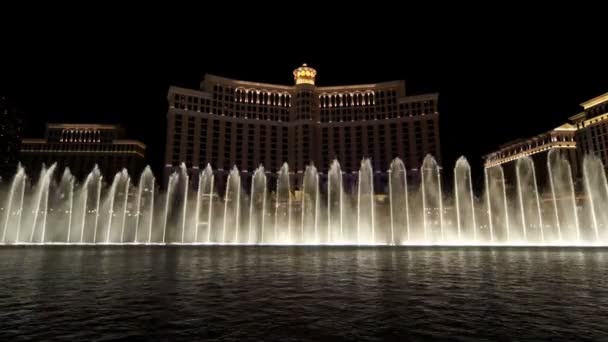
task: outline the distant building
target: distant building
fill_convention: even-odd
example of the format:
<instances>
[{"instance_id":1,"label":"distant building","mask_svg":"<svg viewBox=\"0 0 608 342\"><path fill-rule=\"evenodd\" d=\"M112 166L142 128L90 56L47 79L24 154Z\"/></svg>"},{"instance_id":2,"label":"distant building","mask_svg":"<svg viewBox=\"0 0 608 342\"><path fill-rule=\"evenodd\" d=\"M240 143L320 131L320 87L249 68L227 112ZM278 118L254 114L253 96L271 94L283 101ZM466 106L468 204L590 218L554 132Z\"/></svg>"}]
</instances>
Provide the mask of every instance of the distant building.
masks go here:
<instances>
[{"instance_id":1,"label":"distant building","mask_svg":"<svg viewBox=\"0 0 608 342\"><path fill-rule=\"evenodd\" d=\"M387 171L392 158L401 157L409 169L418 168L426 154L433 154L441 162L439 129L438 94L406 95L405 81L394 81L370 84L321 87L315 85L317 70L304 65L293 71L295 85L280 85L236 80L210 75L205 76L199 89L187 89L171 86L168 92L167 135L165 157L165 178L180 162L185 162L192 174L209 163L220 173L236 166L242 171L251 172L262 163L268 171L275 172L287 161L291 172L300 173L312 161L320 172L326 172L332 159L338 159L344 172L359 171L361 157L370 157L375 171Z\"/></svg>"},{"instance_id":2,"label":"distant building","mask_svg":"<svg viewBox=\"0 0 608 342\"><path fill-rule=\"evenodd\" d=\"M18 165L21 140L23 118L23 114L7 96L0 96L0 177L4 180L10 179L15 172Z\"/></svg>"},{"instance_id":3,"label":"distant building","mask_svg":"<svg viewBox=\"0 0 608 342\"><path fill-rule=\"evenodd\" d=\"M594 154L600 157L605 167L608 166L608 93L604 94L589 100L581 104L584 111L569 118L576 127L576 139L579 152L581 155L588 154Z\"/></svg>"},{"instance_id":4,"label":"distant building","mask_svg":"<svg viewBox=\"0 0 608 342\"><path fill-rule=\"evenodd\" d=\"M516 140L503 145L496 151L486 155L484 164L486 168L502 165L506 174L514 173L514 166L517 160L525 156L529 156L533 159L539 184L546 184L547 170L547 156L549 151L558 150L570 162L572 173L575 179L580 179L582 175L582 163L584 155L594 154L600 157L606 168L608 164L608 92L581 104L584 111L569 118L571 123L566 123L554 129L531 138Z\"/></svg>"},{"instance_id":5,"label":"distant building","mask_svg":"<svg viewBox=\"0 0 608 342\"><path fill-rule=\"evenodd\" d=\"M38 172L43 164L48 165L57 162L59 168L69 167L73 174L82 180L92 169L96 163L99 167L105 179L111 179L115 173L126 167L131 175L138 176L145 165L145 151L146 147L143 143L136 140L127 140L123 129L117 125L93 124L47 124L45 136L43 139L23 139L21 149L21 160L30 174Z\"/></svg>"},{"instance_id":6,"label":"distant building","mask_svg":"<svg viewBox=\"0 0 608 342\"><path fill-rule=\"evenodd\" d=\"M539 184L546 184L547 166L547 158L548 154L552 149L560 152L570 163L572 171L575 176L579 175L580 165L580 160L578 156L575 138L576 127L568 123L565 123L557 128L530 138L520 139L501 145L498 151L485 155L485 167L487 168L502 165L505 170L506 177L510 179L514 179L515 173L515 167L517 160L528 155L533 160L535 167L537 180Z\"/></svg>"}]
</instances>

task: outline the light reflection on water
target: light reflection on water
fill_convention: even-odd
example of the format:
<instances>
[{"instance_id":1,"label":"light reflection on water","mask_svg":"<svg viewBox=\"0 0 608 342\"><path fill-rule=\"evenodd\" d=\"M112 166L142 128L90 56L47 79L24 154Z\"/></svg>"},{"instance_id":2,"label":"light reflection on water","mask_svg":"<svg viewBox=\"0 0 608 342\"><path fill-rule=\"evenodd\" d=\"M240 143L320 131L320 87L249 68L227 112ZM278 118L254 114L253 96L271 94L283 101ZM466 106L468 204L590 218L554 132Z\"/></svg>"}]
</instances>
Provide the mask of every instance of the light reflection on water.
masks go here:
<instances>
[{"instance_id":1,"label":"light reflection on water","mask_svg":"<svg viewBox=\"0 0 608 342\"><path fill-rule=\"evenodd\" d=\"M608 298L606 250L597 248L422 248L286 247L60 247L5 247L0 250L0 337L41 339L60 338L87 340L94 338L204 339L323 340L373 340L414 338L507 339L605 339L608 335L606 324Z\"/></svg>"}]
</instances>

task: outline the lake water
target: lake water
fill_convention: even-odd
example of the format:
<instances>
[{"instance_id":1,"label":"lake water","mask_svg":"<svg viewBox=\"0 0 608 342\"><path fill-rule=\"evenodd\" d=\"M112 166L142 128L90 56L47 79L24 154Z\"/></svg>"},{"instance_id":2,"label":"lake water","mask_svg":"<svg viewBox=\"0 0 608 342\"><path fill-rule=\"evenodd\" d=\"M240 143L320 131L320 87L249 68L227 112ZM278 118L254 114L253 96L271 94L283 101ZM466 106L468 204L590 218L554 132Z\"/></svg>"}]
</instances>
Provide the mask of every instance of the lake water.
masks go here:
<instances>
[{"instance_id":1,"label":"lake water","mask_svg":"<svg viewBox=\"0 0 608 342\"><path fill-rule=\"evenodd\" d=\"M9 247L0 247L0 340L31 339L109 340L118 339L188 340L343 341L378 340L491 340L608 339L608 249L594 248L394 248L319 247L143 246L31 246Z\"/></svg>"}]
</instances>

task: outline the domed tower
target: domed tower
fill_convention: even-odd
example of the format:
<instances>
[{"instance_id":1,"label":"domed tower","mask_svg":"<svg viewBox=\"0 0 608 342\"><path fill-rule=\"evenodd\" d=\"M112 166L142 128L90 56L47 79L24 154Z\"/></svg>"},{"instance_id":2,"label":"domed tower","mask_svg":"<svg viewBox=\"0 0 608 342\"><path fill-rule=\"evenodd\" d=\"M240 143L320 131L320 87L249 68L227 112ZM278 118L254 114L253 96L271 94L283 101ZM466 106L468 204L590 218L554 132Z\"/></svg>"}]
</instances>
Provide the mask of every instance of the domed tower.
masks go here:
<instances>
[{"instance_id":1,"label":"domed tower","mask_svg":"<svg viewBox=\"0 0 608 342\"><path fill-rule=\"evenodd\" d=\"M315 79L317 72L314 68L308 67L305 62L303 65L297 68L293 72L294 78L296 85L305 84L311 85L315 86Z\"/></svg>"},{"instance_id":2,"label":"domed tower","mask_svg":"<svg viewBox=\"0 0 608 342\"><path fill-rule=\"evenodd\" d=\"M304 170L306 165L318 158L312 154L317 150L314 146L317 142L314 122L319 121L318 98L315 94L315 79L318 71L304 64L293 71L295 85L295 97L293 103L292 121L296 122L294 133L294 137L296 154L294 159L296 170Z\"/></svg>"}]
</instances>

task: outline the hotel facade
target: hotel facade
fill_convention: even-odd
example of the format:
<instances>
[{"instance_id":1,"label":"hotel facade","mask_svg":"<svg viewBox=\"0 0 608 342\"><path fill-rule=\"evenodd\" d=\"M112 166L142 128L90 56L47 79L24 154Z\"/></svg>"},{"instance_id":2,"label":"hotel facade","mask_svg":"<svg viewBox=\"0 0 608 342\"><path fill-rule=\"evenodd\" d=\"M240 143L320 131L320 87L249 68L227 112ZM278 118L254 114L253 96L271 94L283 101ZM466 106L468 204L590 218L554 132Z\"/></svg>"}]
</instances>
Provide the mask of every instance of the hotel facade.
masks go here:
<instances>
[{"instance_id":1,"label":"hotel facade","mask_svg":"<svg viewBox=\"0 0 608 342\"><path fill-rule=\"evenodd\" d=\"M517 140L504 144L496 151L486 155L484 165L487 169L501 164L507 174L514 173L516 161L526 156L530 156L534 162L537 171L536 173L540 184L546 184L545 180L547 173L547 155L552 150L556 150L570 162L573 177L579 181L582 177L582 163L585 155L593 154L600 157L605 167L608 166L608 92L582 103L581 106L583 110L579 113L570 117L568 122L552 130L530 138Z\"/></svg>"},{"instance_id":2,"label":"hotel facade","mask_svg":"<svg viewBox=\"0 0 608 342\"><path fill-rule=\"evenodd\" d=\"M112 180L116 172L126 168L132 176L138 177L145 164L145 145L137 140L126 139L124 130L119 125L93 124L47 124L44 139L23 139L21 145L21 160L29 174L37 174L43 164L48 166L56 162L60 170L69 166L71 173L83 180L96 164L105 179Z\"/></svg>"},{"instance_id":3,"label":"hotel facade","mask_svg":"<svg viewBox=\"0 0 608 342\"><path fill-rule=\"evenodd\" d=\"M358 171L362 157L370 157L375 171L386 172L393 157L401 157L409 169L417 169L426 154L431 154L441 162L439 127L438 94L406 95L405 81L395 81L371 84L319 87L315 83L317 72L305 64L293 71L295 84L288 86L235 80L207 74L200 85L200 89L188 89L172 86L168 90L168 103L165 166L165 179L181 162L185 162L190 172L194 175L209 162L220 173L237 166L241 172L252 172L261 164L272 173L277 172L285 161L289 164L290 172L300 173L312 162L321 173L326 173L333 158L339 160L343 171L350 173Z\"/></svg>"},{"instance_id":4,"label":"hotel facade","mask_svg":"<svg viewBox=\"0 0 608 342\"><path fill-rule=\"evenodd\" d=\"M608 166L608 93L599 96L582 103L583 111L576 115L570 117L571 122L575 125L576 129L575 137L579 154L594 154L600 157L605 167Z\"/></svg>"},{"instance_id":5,"label":"hotel facade","mask_svg":"<svg viewBox=\"0 0 608 342\"><path fill-rule=\"evenodd\" d=\"M23 121L23 112L6 96L0 96L0 182L6 181L11 179L16 171L19 160L19 156Z\"/></svg>"}]
</instances>

